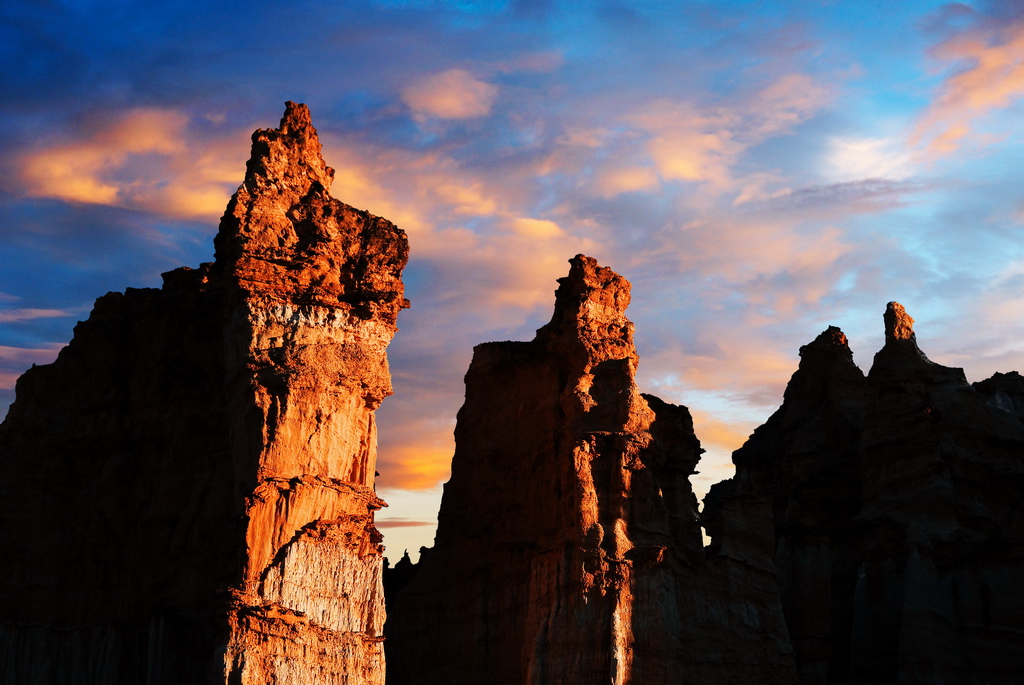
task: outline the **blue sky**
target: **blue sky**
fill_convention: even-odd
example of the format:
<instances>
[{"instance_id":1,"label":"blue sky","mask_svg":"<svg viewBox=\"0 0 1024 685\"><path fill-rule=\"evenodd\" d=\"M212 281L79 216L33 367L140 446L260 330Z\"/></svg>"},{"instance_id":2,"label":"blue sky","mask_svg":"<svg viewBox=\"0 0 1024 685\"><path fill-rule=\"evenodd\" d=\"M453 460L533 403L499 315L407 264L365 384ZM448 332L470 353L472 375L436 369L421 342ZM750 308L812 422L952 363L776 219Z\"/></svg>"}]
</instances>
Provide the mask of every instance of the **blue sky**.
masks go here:
<instances>
[{"instance_id":1,"label":"blue sky","mask_svg":"<svg viewBox=\"0 0 1024 685\"><path fill-rule=\"evenodd\" d=\"M1018 2L469 2L53 2L14 0L0 7L0 137L0 405L12 401L15 377L31 364L50 362L97 297L110 290L158 285L161 271L210 260L217 219L243 175L251 130L277 125L286 99L308 103L337 177L332 193L340 200L391 219L409 233L412 253L406 279L413 308L403 313L391 352L396 392L380 409L380 491L393 504L381 517L391 550L431 543L432 521L453 448L451 434L473 345L489 340L528 339L550 316L554 286L576 252L591 254L632 281L641 389L690 407L707 453L693 484L698 492L730 474L729 455L777 406L802 346L831 324L843 327L865 372L882 341L881 315L888 300L899 300L916 319L920 346L936 361L965 368L971 381L1024 366L1024 248L1019 234L1024 215L1019 181L1023 159L1024 11Z\"/></svg>"}]
</instances>

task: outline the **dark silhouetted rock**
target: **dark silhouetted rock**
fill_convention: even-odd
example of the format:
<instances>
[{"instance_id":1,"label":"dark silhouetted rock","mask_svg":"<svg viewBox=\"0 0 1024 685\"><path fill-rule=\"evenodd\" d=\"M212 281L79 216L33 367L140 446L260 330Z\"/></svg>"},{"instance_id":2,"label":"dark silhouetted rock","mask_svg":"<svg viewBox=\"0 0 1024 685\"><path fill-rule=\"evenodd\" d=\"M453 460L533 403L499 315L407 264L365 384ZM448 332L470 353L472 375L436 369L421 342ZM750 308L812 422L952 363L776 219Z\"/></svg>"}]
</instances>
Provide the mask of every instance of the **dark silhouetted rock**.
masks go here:
<instances>
[{"instance_id":1,"label":"dark silhouetted rock","mask_svg":"<svg viewBox=\"0 0 1024 685\"><path fill-rule=\"evenodd\" d=\"M1008 683L1024 681L1024 520L1024 431L1017 408L1024 391L1018 374L1000 374L972 388L961 370L934 364L918 348L912 320L899 303L890 303L885 314L886 341L866 379L855 366L842 333L832 327L801 351L801 365L788 385L782 407L734 455L736 478L714 488L705 502L705 515L714 538L713 549L750 548L750 534L728 514L736 499L771 501L775 565L801 683Z\"/></svg>"}]
</instances>

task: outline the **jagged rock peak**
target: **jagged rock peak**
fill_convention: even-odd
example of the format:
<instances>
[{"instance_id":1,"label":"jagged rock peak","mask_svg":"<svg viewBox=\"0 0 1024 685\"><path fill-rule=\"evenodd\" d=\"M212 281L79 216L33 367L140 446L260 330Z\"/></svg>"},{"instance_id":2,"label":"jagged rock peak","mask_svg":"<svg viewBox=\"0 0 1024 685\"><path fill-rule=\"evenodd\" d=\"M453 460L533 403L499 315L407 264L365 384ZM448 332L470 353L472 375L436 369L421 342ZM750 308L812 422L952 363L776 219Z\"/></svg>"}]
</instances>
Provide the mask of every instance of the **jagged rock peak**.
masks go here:
<instances>
[{"instance_id":1,"label":"jagged rock peak","mask_svg":"<svg viewBox=\"0 0 1024 685\"><path fill-rule=\"evenodd\" d=\"M887 344L894 341L911 341L916 342L916 337L913 328L914 320L900 303L894 301L888 303L884 316L885 328L885 338Z\"/></svg>"},{"instance_id":2,"label":"jagged rock peak","mask_svg":"<svg viewBox=\"0 0 1024 685\"><path fill-rule=\"evenodd\" d=\"M225 274L250 300L284 302L299 306L316 305L340 310L366 320L377 317L393 327L398 310L409 304L403 298L400 274L409 254L405 233L389 222L336 200L327 192L335 173L322 159L320 142L305 105L288 102L279 128L256 130L244 182L230 200L215 240L216 254L214 272Z\"/></svg>"},{"instance_id":3,"label":"jagged rock peak","mask_svg":"<svg viewBox=\"0 0 1024 685\"><path fill-rule=\"evenodd\" d=\"M586 346L594 363L609 359L619 359L636 355L633 345L633 325L624 315L630 301L630 283L610 268L600 266L594 258L579 254L569 260L571 267L568 275L558 279L559 286L556 291L554 312L550 322L537 331L537 340L556 341L566 339L580 341Z\"/></svg>"},{"instance_id":4,"label":"jagged rock peak","mask_svg":"<svg viewBox=\"0 0 1024 685\"><path fill-rule=\"evenodd\" d=\"M822 356L833 356L837 354L852 360L852 351L849 347L848 340L842 330L835 326L830 326L809 344L800 347L799 353L803 361L801 365L811 359Z\"/></svg>"},{"instance_id":5,"label":"jagged rock peak","mask_svg":"<svg viewBox=\"0 0 1024 685\"><path fill-rule=\"evenodd\" d=\"M319 183L325 191L330 189L334 176L334 169L327 166L322 156L322 149L316 129L312 125L311 115L307 106L288 101L278 129L258 129L252 135L253 146L243 186L251 192L270 189L280 192L291 189L303 196L313 183Z\"/></svg>"}]
</instances>

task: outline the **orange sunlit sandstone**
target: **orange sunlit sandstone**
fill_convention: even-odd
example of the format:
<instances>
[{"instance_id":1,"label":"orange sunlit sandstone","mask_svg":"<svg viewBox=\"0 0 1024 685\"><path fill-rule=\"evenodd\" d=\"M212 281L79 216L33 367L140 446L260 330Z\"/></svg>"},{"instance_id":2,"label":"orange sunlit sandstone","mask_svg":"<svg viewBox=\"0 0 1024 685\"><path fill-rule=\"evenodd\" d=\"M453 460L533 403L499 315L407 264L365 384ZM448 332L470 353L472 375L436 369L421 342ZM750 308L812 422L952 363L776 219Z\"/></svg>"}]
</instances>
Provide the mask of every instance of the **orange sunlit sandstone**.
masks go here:
<instances>
[{"instance_id":1,"label":"orange sunlit sandstone","mask_svg":"<svg viewBox=\"0 0 1024 685\"><path fill-rule=\"evenodd\" d=\"M90 682L289 684L384 685L381 534L373 527L374 512L385 504L375 495L376 437L374 411L392 389L385 351L405 302L401 277L408 253L405 233L387 221L340 203L328 194L334 173L321 157L318 137L305 106L289 103L279 129L256 131L244 181L228 205L215 240L216 262L166 273L164 287L104 295L55 363L29 370L18 383L18 395L0 432L0 547L0 637L6 645L2 671L10 682L61 682L92 673Z\"/></svg>"}]
</instances>

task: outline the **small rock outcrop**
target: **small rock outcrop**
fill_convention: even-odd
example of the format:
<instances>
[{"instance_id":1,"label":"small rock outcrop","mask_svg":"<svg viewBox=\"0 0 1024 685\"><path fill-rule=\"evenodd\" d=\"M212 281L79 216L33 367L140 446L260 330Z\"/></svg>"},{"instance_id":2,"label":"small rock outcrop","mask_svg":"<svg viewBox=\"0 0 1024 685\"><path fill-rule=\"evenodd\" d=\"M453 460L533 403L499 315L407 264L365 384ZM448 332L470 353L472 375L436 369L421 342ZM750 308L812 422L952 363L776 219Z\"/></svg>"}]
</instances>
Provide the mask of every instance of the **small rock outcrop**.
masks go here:
<instances>
[{"instance_id":1,"label":"small rock outcrop","mask_svg":"<svg viewBox=\"0 0 1024 685\"><path fill-rule=\"evenodd\" d=\"M324 161L306 106L289 103L279 128L256 131L244 182L229 203L216 237L216 262L165 274L163 288L106 294L53 364L30 369L18 382L16 400L0 430L0 669L4 682L305 684L312 683L380 684L384 681L381 536L373 526L374 511L383 506L373 489L376 446L374 411L391 390L386 351L404 301L401 275L408 253L406 234L387 221L354 209L328 195L334 172Z\"/></svg>"},{"instance_id":2,"label":"small rock outcrop","mask_svg":"<svg viewBox=\"0 0 1024 685\"><path fill-rule=\"evenodd\" d=\"M724 560L714 569L703 569L703 545L690 478L701 452L688 410L639 393L634 379L638 361L631 322L624 315L631 293L626 279L580 254L572 260L569 275L559 280L553 317L532 342L500 342L477 345L466 379L466 401L459 413L451 479L445 487L434 548L424 550L415 574L404 588L389 597L388 650L389 682L429 684L615 683L713 682L708 678L739 673L749 666L782 674L759 682L785 682L788 663L781 612L772 602L773 576L755 571L766 584L757 590L730 587L732 567ZM732 632L726 622L743 618L751 623ZM766 606L746 602L765 590Z\"/></svg>"},{"instance_id":3,"label":"small rock outcrop","mask_svg":"<svg viewBox=\"0 0 1024 685\"><path fill-rule=\"evenodd\" d=\"M801 683L1009 683L1024 680L1024 593L1024 427L1018 407L1024 386L1017 374L1001 374L971 387L960 370L931 362L918 347L912 319L899 303L890 303L884 315L886 342L866 377L856 368L842 332L832 327L801 350L801 366L791 379L781 408L734 455L736 478L714 487L704 505L714 550L748 546L728 508L758 498L771 502L772 554ZM720 521L733 521L733 531Z\"/></svg>"}]
</instances>

